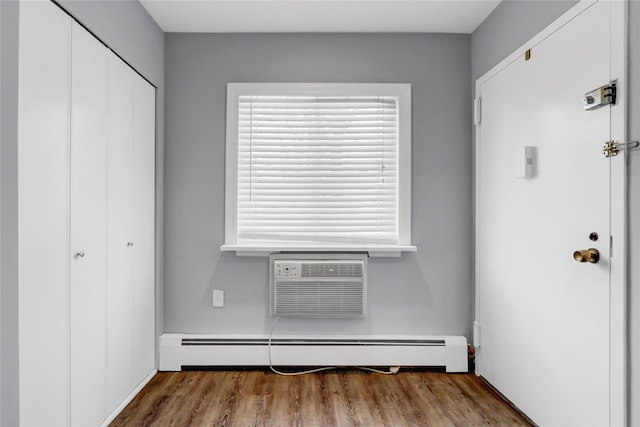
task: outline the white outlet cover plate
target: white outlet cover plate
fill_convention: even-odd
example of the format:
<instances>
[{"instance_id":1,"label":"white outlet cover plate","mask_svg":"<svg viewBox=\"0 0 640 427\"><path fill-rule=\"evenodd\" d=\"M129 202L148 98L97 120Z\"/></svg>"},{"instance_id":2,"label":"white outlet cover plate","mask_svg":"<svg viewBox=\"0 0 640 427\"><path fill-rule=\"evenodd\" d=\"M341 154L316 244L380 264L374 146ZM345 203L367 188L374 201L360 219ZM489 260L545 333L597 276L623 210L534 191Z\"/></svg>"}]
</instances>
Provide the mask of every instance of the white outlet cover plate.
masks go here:
<instances>
[{"instance_id":1,"label":"white outlet cover plate","mask_svg":"<svg viewBox=\"0 0 640 427\"><path fill-rule=\"evenodd\" d=\"M213 307L224 307L224 291L222 290L213 290Z\"/></svg>"}]
</instances>

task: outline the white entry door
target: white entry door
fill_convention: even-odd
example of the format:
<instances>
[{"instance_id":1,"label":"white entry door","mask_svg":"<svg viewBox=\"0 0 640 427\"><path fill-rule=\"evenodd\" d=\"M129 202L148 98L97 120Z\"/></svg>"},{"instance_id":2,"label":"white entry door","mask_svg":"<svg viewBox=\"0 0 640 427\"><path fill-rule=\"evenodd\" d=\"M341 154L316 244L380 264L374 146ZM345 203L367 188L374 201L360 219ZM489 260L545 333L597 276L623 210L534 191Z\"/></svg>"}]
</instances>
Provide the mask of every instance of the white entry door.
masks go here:
<instances>
[{"instance_id":1,"label":"white entry door","mask_svg":"<svg viewBox=\"0 0 640 427\"><path fill-rule=\"evenodd\" d=\"M477 131L476 162L476 310L478 355L477 371L539 425L576 426L617 424L624 419L623 379L611 369L622 369L622 343L612 326L624 311L619 280L611 280L613 260L611 238L623 240L611 227L611 174L622 166L612 164L620 158L603 158L602 145L614 137L619 104L586 111L583 105L585 93L620 78L611 57L618 53L610 35L620 30L611 23L624 15L622 2L583 2L570 12L578 15L553 26L514 56L478 80L476 88L481 110ZM600 257L597 262L579 262L574 259L575 251L596 250ZM526 162L533 163L533 176L521 177ZM526 157L524 147L533 147Z\"/></svg>"}]
</instances>

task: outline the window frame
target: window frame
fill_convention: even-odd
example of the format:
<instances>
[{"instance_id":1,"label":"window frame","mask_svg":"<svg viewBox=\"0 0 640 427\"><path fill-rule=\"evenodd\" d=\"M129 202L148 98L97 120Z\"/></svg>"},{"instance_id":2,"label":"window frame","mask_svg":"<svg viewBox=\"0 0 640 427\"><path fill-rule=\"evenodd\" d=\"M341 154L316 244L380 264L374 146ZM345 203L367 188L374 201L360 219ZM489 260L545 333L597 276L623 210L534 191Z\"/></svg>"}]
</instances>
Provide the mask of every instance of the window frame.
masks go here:
<instances>
[{"instance_id":1,"label":"window frame","mask_svg":"<svg viewBox=\"0 0 640 427\"><path fill-rule=\"evenodd\" d=\"M349 251L368 252L372 255L383 256L399 256L401 251L417 251L411 242L411 85L404 83L227 83L225 179L225 242L220 249L224 251L235 251L240 255L257 255L285 251L313 251L342 252ZM282 96L310 95L323 96L393 96L398 98L398 199L399 206L398 219L399 244L378 245L374 244L331 244L317 243L300 245L274 241L260 244L237 244L238 140L239 96L259 96L277 95Z\"/></svg>"}]
</instances>

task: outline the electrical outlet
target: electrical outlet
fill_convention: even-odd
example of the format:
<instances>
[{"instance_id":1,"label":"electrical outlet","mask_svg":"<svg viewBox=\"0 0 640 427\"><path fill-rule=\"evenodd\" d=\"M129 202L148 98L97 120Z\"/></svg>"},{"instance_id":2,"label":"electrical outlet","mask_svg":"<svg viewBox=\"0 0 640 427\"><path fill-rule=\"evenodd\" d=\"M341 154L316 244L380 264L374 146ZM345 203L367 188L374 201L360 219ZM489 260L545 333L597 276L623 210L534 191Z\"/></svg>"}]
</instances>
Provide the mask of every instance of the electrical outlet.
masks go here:
<instances>
[{"instance_id":1,"label":"electrical outlet","mask_svg":"<svg viewBox=\"0 0 640 427\"><path fill-rule=\"evenodd\" d=\"M224 307L224 290L213 290L213 299L212 304L213 302L213 307Z\"/></svg>"}]
</instances>

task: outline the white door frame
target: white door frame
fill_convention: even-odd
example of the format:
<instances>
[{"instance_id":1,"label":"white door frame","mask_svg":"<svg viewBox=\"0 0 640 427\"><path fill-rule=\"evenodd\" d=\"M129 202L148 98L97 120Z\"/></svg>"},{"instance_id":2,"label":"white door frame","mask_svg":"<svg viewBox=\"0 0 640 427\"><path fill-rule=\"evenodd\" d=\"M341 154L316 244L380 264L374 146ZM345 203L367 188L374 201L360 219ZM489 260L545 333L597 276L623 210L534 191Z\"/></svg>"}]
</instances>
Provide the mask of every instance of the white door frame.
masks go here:
<instances>
[{"instance_id":1,"label":"white door frame","mask_svg":"<svg viewBox=\"0 0 640 427\"><path fill-rule=\"evenodd\" d=\"M627 225L626 206L627 202L626 173L627 160L625 151L621 150L616 157L611 158L611 240L610 301L610 381L610 425L626 425L627 411L626 363L627 351L626 333L627 253ZM598 1L609 1L611 5L611 75L616 76L618 89L616 106L611 108L611 141L626 142L627 98L627 19L628 0L582 0L538 34L482 76L476 80L475 89L476 106L481 104L481 85L516 60L522 58L526 51L544 40ZM481 113L476 115L475 152L475 205L479 207L481 196L479 182L481 140L477 128L481 122ZM476 324L480 317L480 305L478 287L479 268L476 262L475 273L476 283L475 312ZM475 260L479 259L477 251L480 234L476 226L475 236L476 246ZM477 347L480 339L478 329L474 327L474 343ZM475 217L475 225L480 223L479 212L476 208Z\"/></svg>"}]
</instances>

